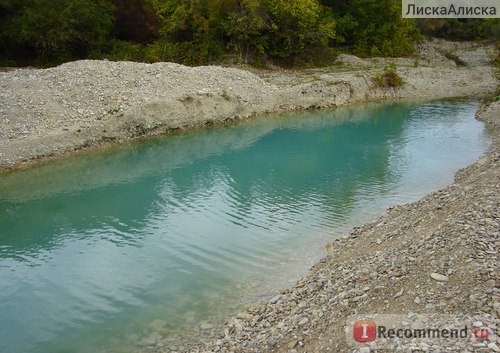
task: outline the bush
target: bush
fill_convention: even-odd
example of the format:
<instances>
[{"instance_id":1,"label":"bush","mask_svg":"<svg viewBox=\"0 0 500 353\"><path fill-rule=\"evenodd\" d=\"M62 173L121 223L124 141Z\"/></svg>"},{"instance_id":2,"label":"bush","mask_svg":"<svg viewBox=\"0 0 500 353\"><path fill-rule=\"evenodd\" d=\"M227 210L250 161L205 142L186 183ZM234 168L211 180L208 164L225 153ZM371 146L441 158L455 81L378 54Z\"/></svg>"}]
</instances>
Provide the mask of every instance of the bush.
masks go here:
<instances>
[{"instance_id":1,"label":"bush","mask_svg":"<svg viewBox=\"0 0 500 353\"><path fill-rule=\"evenodd\" d=\"M469 65L454 53L448 51L440 50L438 49L439 52L449 60L451 60L455 62L457 66L461 67L465 67Z\"/></svg>"},{"instance_id":2,"label":"bush","mask_svg":"<svg viewBox=\"0 0 500 353\"><path fill-rule=\"evenodd\" d=\"M443 38L449 40L467 41L485 39L496 39L500 34L500 20L496 18L488 19L470 19L472 18L462 19L451 18L449 19L417 19L417 25L422 34L427 36Z\"/></svg>"},{"instance_id":3,"label":"bush","mask_svg":"<svg viewBox=\"0 0 500 353\"><path fill-rule=\"evenodd\" d=\"M382 73L378 72L374 78L375 85L381 88L396 88L401 86L405 83L402 78L397 71L395 67L392 65L387 67L386 67Z\"/></svg>"},{"instance_id":4,"label":"bush","mask_svg":"<svg viewBox=\"0 0 500 353\"><path fill-rule=\"evenodd\" d=\"M104 55L104 57L112 61L139 61L139 62L144 60L144 47L141 45L136 43L117 40L111 42L110 50L108 54Z\"/></svg>"},{"instance_id":5,"label":"bush","mask_svg":"<svg viewBox=\"0 0 500 353\"><path fill-rule=\"evenodd\" d=\"M13 56L20 52L29 52L34 58L42 62L57 63L87 56L89 52L101 47L107 40L114 21L112 13L113 8L107 1L101 0L20 0L7 2L4 10L9 14L3 21L0 35L12 50Z\"/></svg>"},{"instance_id":6,"label":"bush","mask_svg":"<svg viewBox=\"0 0 500 353\"><path fill-rule=\"evenodd\" d=\"M338 20L336 28L338 34L336 38L337 44L342 44L351 48L353 53L361 57L374 56L406 56L414 53L414 40L419 37L414 20L401 18L401 1L397 0L351 0L347 1L327 0L321 1L330 5L338 16Z\"/></svg>"},{"instance_id":7,"label":"bush","mask_svg":"<svg viewBox=\"0 0 500 353\"><path fill-rule=\"evenodd\" d=\"M497 41L495 44L495 53L497 54L493 54L494 56L493 60L492 61L497 70L500 70L500 41Z\"/></svg>"}]
</instances>

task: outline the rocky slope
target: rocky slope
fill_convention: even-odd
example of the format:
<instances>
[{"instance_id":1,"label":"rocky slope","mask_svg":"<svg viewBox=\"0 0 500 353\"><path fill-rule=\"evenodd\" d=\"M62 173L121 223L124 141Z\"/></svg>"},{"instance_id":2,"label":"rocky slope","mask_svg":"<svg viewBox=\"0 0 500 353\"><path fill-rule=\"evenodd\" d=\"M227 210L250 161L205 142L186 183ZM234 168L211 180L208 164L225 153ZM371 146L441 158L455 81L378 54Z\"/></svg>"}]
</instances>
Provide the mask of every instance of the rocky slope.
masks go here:
<instances>
[{"instance_id":1,"label":"rocky slope","mask_svg":"<svg viewBox=\"0 0 500 353\"><path fill-rule=\"evenodd\" d=\"M42 70L17 70L0 73L0 169L17 166L22 162L65 153L96 145L133 139L141 136L164 133L173 130L218 123L264 113L318 107L332 107L372 100L399 98L436 98L483 95L495 89L496 83L486 48L475 44L455 44L462 59L470 64L466 67L458 67L435 49L450 43L432 42L418 45L419 56L412 59L386 59L378 58L366 60L342 54L331 68L301 71L263 71L251 72L233 68L211 67L187 67L170 63L145 64L128 62L82 61L68 63L54 68ZM377 87L372 79L390 63L394 63L406 83L398 89Z\"/></svg>"}]
</instances>

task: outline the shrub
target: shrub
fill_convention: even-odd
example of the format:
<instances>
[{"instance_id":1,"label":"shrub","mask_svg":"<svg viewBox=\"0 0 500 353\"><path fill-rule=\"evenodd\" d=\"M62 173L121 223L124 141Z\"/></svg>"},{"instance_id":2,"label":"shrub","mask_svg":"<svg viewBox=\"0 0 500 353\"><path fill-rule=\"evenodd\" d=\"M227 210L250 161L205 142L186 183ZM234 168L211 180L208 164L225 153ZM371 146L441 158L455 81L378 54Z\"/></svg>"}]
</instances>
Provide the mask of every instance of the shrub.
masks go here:
<instances>
[{"instance_id":1,"label":"shrub","mask_svg":"<svg viewBox=\"0 0 500 353\"><path fill-rule=\"evenodd\" d=\"M117 40L113 40L111 44L110 52L104 56L111 61L143 61L144 57L144 48L141 44L123 41Z\"/></svg>"},{"instance_id":2,"label":"shrub","mask_svg":"<svg viewBox=\"0 0 500 353\"><path fill-rule=\"evenodd\" d=\"M4 9L9 16L0 22L1 28L0 36L11 45L14 59L18 50L26 49L32 58L55 64L82 57L86 57L89 52L103 46L109 36L113 23L113 7L108 1L102 0L20 0L16 1L7 1Z\"/></svg>"},{"instance_id":3,"label":"shrub","mask_svg":"<svg viewBox=\"0 0 500 353\"><path fill-rule=\"evenodd\" d=\"M230 101L231 99L231 97L228 92L224 89L221 94L221 98L222 96L226 101Z\"/></svg>"},{"instance_id":4,"label":"shrub","mask_svg":"<svg viewBox=\"0 0 500 353\"><path fill-rule=\"evenodd\" d=\"M442 50L438 50L439 52L449 60L451 60L455 62L457 66L462 67L466 67L468 64L459 57L454 53L448 51Z\"/></svg>"},{"instance_id":5,"label":"shrub","mask_svg":"<svg viewBox=\"0 0 500 353\"><path fill-rule=\"evenodd\" d=\"M401 86L405 83L402 78L397 71L396 67L392 65L385 68L383 72L378 72L374 78L375 85L381 88L396 88Z\"/></svg>"}]
</instances>

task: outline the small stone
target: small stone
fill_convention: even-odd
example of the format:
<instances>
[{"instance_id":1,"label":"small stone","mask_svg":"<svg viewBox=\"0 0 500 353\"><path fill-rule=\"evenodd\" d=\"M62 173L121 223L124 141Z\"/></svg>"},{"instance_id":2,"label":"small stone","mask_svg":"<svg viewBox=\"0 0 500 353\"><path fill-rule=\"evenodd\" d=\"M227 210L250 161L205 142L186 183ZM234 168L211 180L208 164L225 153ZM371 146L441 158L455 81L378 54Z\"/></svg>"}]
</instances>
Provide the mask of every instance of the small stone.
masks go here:
<instances>
[{"instance_id":1,"label":"small stone","mask_svg":"<svg viewBox=\"0 0 500 353\"><path fill-rule=\"evenodd\" d=\"M157 340L157 339L156 335L151 335L151 336L144 338L138 343L141 346L153 346L156 344Z\"/></svg>"},{"instance_id":2,"label":"small stone","mask_svg":"<svg viewBox=\"0 0 500 353\"><path fill-rule=\"evenodd\" d=\"M442 282L447 282L449 280L448 276L443 275L438 273L431 273L431 278L437 281Z\"/></svg>"},{"instance_id":3,"label":"small stone","mask_svg":"<svg viewBox=\"0 0 500 353\"><path fill-rule=\"evenodd\" d=\"M483 323L480 321L476 321L473 323L473 327L478 328L483 327Z\"/></svg>"},{"instance_id":4,"label":"small stone","mask_svg":"<svg viewBox=\"0 0 500 353\"><path fill-rule=\"evenodd\" d=\"M402 296L404 292L404 290L402 290L398 292L394 295L394 298L398 298Z\"/></svg>"},{"instance_id":5,"label":"small stone","mask_svg":"<svg viewBox=\"0 0 500 353\"><path fill-rule=\"evenodd\" d=\"M275 304L281 299L281 295L277 295L275 296L269 300L270 305L271 304Z\"/></svg>"},{"instance_id":6,"label":"small stone","mask_svg":"<svg viewBox=\"0 0 500 353\"><path fill-rule=\"evenodd\" d=\"M353 302L357 302L363 300L363 299L368 297L365 293L364 295L358 296L353 298L352 300Z\"/></svg>"},{"instance_id":7,"label":"small stone","mask_svg":"<svg viewBox=\"0 0 500 353\"><path fill-rule=\"evenodd\" d=\"M267 345L271 348L277 345L277 341L272 339L268 341L267 340Z\"/></svg>"},{"instance_id":8,"label":"small stone","mask_svg":"<svg viewBox=\"0 0 500 353\"><path fill-rule=\"evenodd\" d=\"M370 353L370 348L368 347L362 347L357 351L360 353Z\"/></svg>"},{"instance_id":9,"label":"small stone","mask_svg":"<svg viewBox=\"0 0 500 353\"><path fill-rule=\"evenodd\" d=\"M309 319L306 317L305 317L301 319L298 323L299 326L303 326L309 322Z\"/></svg>"},{"instance_id":10,"label":"small stone","mask_svg":"<svg viewBox=\"0 0 500 353\"><path fill-rule=\"evenodd\" d=\"M416 304L420 304L421 302L420 298L418 297L417 296L414 300L415 305Z\"/></svg>"},{"instance_id":11,"label":"small stone","mask_svg":"<svg viewBox=\"0 0 500 353\"><path fill-rule=\"evenodd\" d=\"M492 342L488 344L487 347L494 352L500 352L500 348L493 342Z\"/></svg>"},{"instance_id":12,"label":"small stone","mask_svg":"<svg viewBox=\"0 0 500 353\"><path fill-rule=\"evenodd\" d=\"M253 319L253 315L248 313L243 312L239 312L236 317L239 319L246 321L251 321Z\"/></svg>"},{"instance_id":13,"label":"small stone","mask_svg":"<svg viewBox=\"0 0 500 353\"><path fill-rule=\"evenodd\" d=\"M472 347L476 348L481 349L487 346L484 343L480 342L474 342L476 343L472 343Z\"/></svg>"}]
</instances>

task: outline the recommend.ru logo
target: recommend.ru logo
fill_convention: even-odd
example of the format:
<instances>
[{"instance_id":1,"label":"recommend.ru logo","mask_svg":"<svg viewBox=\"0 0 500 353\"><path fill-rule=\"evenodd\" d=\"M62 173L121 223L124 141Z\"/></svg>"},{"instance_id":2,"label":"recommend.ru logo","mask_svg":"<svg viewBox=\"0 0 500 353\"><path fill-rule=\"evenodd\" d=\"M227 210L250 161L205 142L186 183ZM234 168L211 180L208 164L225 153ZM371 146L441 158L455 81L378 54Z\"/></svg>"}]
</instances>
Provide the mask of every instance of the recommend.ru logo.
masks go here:
<instances>
[{"instance_id":1,"label":"recommend.ru logo","mask_svg":"<svg viewBox=\"0 0 500 353\"><path fill-rule=\"evenodd\" d=\"M471 315L420 315L411 313L407 315L384 315L380 314L349 317L346 326L346 336L349 344L354 348L388 349L392 351L402 351L421 350L431 346L461 351L467 347L472 348L482 344L487 348L496 341L496 327L489 327L478 321Z\"/></svg>"}]
</instances>

